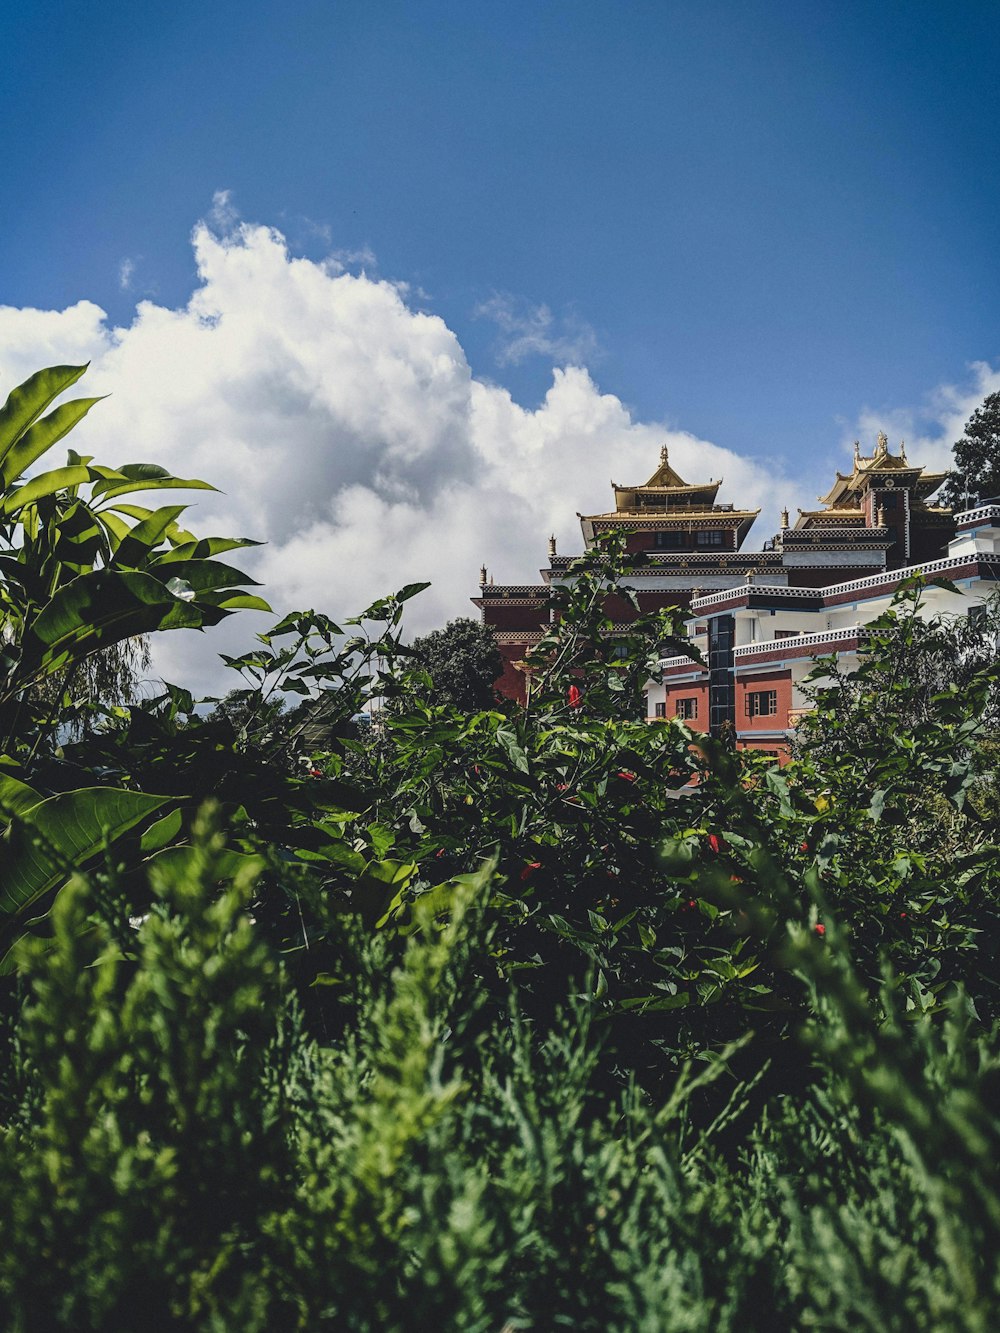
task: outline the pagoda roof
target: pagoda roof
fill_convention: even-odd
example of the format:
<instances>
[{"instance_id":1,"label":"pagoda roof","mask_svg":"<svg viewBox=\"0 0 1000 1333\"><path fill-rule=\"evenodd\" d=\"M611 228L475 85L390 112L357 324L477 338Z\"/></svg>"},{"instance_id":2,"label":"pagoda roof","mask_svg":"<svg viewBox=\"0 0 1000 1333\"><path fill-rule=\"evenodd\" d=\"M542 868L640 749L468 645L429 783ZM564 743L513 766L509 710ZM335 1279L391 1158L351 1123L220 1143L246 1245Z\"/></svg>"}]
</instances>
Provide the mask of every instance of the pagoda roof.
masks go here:
<instances>
[{"instance_id":1,"label":"pagoda roof","mask_svg":"<svg viewBox=\"0 0 1000 1333\"><path fill-rule=\"evenodd\" d=\"M600 514L588 515L578 514L585 543L588 548L592 545L597 531L614 528L663 530L725 528L736 529L738 549L761 510L739 510L730 505L713 505L702 508L690 507L667 511L646 509L618 510Z\"/></svg>"},{"instance_id":2,"label":"pagoda roof","mask_svg":"<svg viewBox=\"0 0 1000 1333\"><path fill-rule=\"evenodd\" d=\"M851 474L836 473L836 480L828 495L818 497L821 503L828 506L830 511L845 508L865 490L885 474L893 474L893 484L914 490L920 498L933 493L945 479L946 473L932 473L906 460L905 444L901 443L899 455L889 452L887 438L883 432L879 432L874 453L868 457L860 455L860 445L855 441L854 467Z\"/></svg>"},{"instance_id":3,"label":"pagoda roof","mask_svg":"<svg viewBox=\"0 0 1000 1333\"><path fill-rule=\"evenodd\" d=\"M700 500L706 509L713 505L722 480L717 480L696 484L688 484L669 463L668 450L666 445L661 447L660 464L646 483L639 485L620 485L612 480L617 512L628 513L645 508L670 509L672 500L680 501L676 508L691 509L699 507L695 502ZM650 502L648 506L642 503L643 499Z\"/></svg>"}]
</instances>

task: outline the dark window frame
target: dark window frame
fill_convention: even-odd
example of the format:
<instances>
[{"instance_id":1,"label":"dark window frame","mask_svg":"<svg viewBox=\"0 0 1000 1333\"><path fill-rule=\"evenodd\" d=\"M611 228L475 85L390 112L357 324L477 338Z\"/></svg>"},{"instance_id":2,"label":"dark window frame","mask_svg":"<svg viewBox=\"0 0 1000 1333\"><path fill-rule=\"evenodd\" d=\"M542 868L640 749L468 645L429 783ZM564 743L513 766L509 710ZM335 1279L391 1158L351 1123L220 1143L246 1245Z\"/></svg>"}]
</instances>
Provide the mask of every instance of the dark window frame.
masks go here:
<instances>
[{"instance_id":1,"label":"dark window frame","mask_svg":"<svg viewBox=\"0 0 1000 1333\"><path fill-rule=\"evenodd\" d=\"M778 711L777 704L777 689L768 690L747 691L745 698L745 716L752 717L776 716Z\"/></svg>"}]
</instances>

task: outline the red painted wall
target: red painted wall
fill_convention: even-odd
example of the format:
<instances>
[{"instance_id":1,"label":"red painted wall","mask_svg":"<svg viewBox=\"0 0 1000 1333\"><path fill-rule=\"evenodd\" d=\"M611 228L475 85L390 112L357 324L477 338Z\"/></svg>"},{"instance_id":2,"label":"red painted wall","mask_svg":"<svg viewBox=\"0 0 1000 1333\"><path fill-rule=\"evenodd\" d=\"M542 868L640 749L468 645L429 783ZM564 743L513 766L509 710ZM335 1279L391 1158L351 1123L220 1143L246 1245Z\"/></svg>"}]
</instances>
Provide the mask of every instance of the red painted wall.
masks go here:
<instances>
[{"instance_id":1,"label":"red painted wall","mask_svg":"<svg viewBox=\"0 0 1000 1333\"><path fill-rule=\"evenodd\" d=\"M789 724L789 715L792 705L792 682L790 671L779 673L757 673L741 675L736 678L736 728L738 732L759 731L768 732L786 729ZM777 713L770 715L750 717L746 715L746 700L748 692L775 691L777 695Z\"/></svg>"},{"instance_id":2,"label":"red painted wall","mask_svg":"<svg viewBox=\"0 0 1000 1333\"><path fill-rule=\"evenodd\" d=\"M708 684L695 681L665 683L666 719L676 716L677 700L681 698L697 698L697 716L686 720L692 730L707 731L709 718Z\"/></svg>"},{"instance_id":3,"label":"red painted wall","mask_svg":"<svg viewBox=\"0 0 1000 1333\"><path fill-rule=\"evenodd\" d=\"M537 629L548 624L549 614L548 602L540 600L537 606L528 606L506 605L501 601L490 603L484 608L484 624L501 629Z\"/></svg>"}]
</instances>

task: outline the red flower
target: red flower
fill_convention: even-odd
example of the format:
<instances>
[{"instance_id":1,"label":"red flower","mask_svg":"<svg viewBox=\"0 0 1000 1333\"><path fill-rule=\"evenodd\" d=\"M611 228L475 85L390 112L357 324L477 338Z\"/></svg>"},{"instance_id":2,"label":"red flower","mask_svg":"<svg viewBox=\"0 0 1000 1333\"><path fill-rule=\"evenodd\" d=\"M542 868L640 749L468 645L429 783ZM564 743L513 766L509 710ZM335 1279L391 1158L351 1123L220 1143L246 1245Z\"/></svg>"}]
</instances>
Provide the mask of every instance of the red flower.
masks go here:
<instances>
[{"instance_id":1,"label":"red flower","mask_svg":"<svg viewBox=\"0 0 1000 1333\"><path fill-rule=\"evenodd\" d=\"M724 850L726 846L724 836L713 833L708 835L707 842L709 848L713 853L718 854Z\"/></svg>"},{"instance_id":2,"label":"red flower","mask_svg":"<svg viewBox=\"0 0 1000 1333\"><path fill-rule=\"evenodd\" d=\"M899 914L900 918L903 919L907 918L908 914L907 912L903 911L902 910Z\"/></svg>"},{"instance_id":3,"label":"red flower","mask_svg":"<svg viewBox=\"0 0 1000 1333\"><path fill-rule=\"evenodd\" d=\"M802 841L800 844L800 851L805 852L810 851L808 842Z\"/></svg>"},{"instance_id":4,"label":"red flower","mask_svg":"<svg viewBox=\"0 0 1000 1333\"><path fill-rule=\"evenodd\" d=\"M316 768L310 768L309 772L309 776L314 777L323 777L322 771Z\"/></svg>"},{"instance_id":5,"label":"red flower","mask_svg":"<svg viewBox=\"0 0 1000 1333\"><path fill-rule=\"evenodd\" d=\"M696 900L690 899L687 905L689 909L694 909L697 905Z\"/></svg>"},{"instance_id":6,"label":"red flower","mask_svg":"<svg viewBox=\"0 0 1000 1333\"><path fill-rule=\"evenodd\" d=\"M445 852L445 848L440 848L435 852L435 857L439 859L444 856Z\"/></svg>"},{"instance_id":7,"label":"red flower","mask_svg":"<svg viewBox=\"0 0 1000 1333\"><path fill-rule=\"evenodd\" d=\"M825 935L826 928L823 923L817 923L814 927L814 931L817 935L821 937Z\"/></svg>"},{"instance_id":8,"label":"red flower","mask_svg":"<svg viewBox=\"0 0 1000 1333\"><path fill-rule=\"evenodd\" d=\"M534 861L527 863L520 873L520 877L521 881L526 881L534 871L541 867L541 863L537 861Z\"/></svg>"},{"instance_id":9,"label":"red flower","mask_svg":"<svg viewBox=\"0 0 1000 1333\"><path fill-rule=\"evenodd\" d=\"M580 706L582 696L579 688L575 685L569 685L567 692L567 698L570 708L576 708Z\"/></svg>"},{"instance_id":10,"label":"red flower","mask_svg":"<svg viewBox=\"0 0 1000 1333\"><path fill-rule=\"evenodd\" d=\"M628 782L636 782L636 774L630 771L622 770L617 773L617 777Z\"/></svg>"},{"instance_id":11,"label":"red flower","mask_svg":"<svg viewBox=\"0 0 1000 1333\"><path fill-rule=\"evenodd\" d=\"M568 788L569 784L564 782L556 783L556 790L559 792L565 792Z\"/></svg>"}]
</instances>

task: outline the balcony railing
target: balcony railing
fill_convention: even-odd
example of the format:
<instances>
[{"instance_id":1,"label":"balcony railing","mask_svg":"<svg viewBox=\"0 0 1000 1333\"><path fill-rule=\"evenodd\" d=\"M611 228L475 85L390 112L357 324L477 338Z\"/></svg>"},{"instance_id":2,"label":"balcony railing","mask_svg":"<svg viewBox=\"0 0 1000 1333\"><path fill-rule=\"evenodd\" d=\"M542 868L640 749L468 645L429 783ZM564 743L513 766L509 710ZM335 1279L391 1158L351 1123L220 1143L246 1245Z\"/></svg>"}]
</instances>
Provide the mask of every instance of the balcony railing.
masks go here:
<instances>
[{"instance_id":1,"label":"balcony railing","mask_svg":"<svg viewBox=\"0 0 1000 1333\"><path fill-rule=\"evenodd\" d=\"M994 504L989 504L955 514L956 523L960 526L968 526L987 523L991 521L1000 520L1000 505Z\"/></svg>"},{"instance_id":2,"label":"balcony railing","mask_svg":"<svg viewBox=\"0 0 1000 1333\"><path fill-rule=\"evenodd\" d=\"M819 645L825 643L836 643L848 640L859 640L866 634L863 626L856 625L839 629L819 631L774 639L757 641L734 648L733 653L734 659L743 659L776 651L781 651Z\"/></svg>"},{"instance_id":3,"label":"balcony railing","mask_svg":"<svg viewBox=\"0 0 1000 1333\"><path fill-rule=\"evenodd\" d=\"M976 560L976 555L964 555L928 561L818 588L778 587L767 585L749 584L741 588L724 589L693 600L690 610L699 612L709 607L755 591L764 591L769 596L805 599L821 603L823 599L844 593L861 592L869 589L891 585L920 574L928 576L949 571L968 565Z\"/></svg>"}]
</instances>

